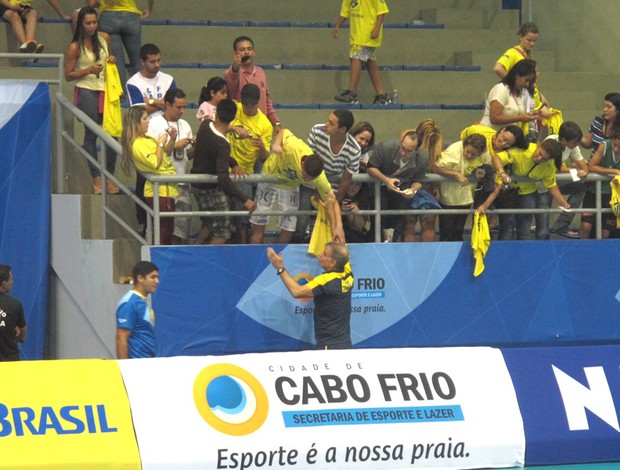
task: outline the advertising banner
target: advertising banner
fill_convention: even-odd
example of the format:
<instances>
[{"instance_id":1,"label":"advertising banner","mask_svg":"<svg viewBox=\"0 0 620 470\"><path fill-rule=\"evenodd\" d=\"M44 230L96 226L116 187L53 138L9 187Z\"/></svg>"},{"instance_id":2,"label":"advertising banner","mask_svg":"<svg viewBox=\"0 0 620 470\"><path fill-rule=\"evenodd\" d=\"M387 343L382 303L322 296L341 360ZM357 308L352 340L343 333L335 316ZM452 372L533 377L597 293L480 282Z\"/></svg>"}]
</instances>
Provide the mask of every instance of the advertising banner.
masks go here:
<instances>
[{"instance_id":1,"label":"advertising banner","mask_svg":"<svg viewBox=\"0 0 620 470\"><path fill-rule=\"evenodd\" d=\"M0 264L11 265L15 281L11 295L22 302L28 326L28 340L19 346L22 359L40 359L44 358L47 313L47 296L49 253L51 137L51 106L48 84L24 80L0 80Z\"/></svg>"},{"instance_id":2,"label":"advertising banner","mask_svg":"<svg viewBox=\"0 0 620 470\"><path fill-rule=\"evenodd\" d=\"M0 399L0 468L13 469L120 469L140 469L140 459L136 443L129 404L118 365L115 361L93 360L77 360L73 361L28 361L0 363L0 374L3 383Z\"/></svg>"},{"instance_id":3,"label":"advertising banner","mask_svg":"<svg viewBox=\"0 0 620 470\"><path fill-rule=\"evenodd\" d=\"M617 316L620 288L611 268L620 262L619 241L561 241L493 242L485 260L486 271L476 279L473 275L474 263L471 247L463 243L407 243L353 244L349 246L355 283L352 293L351 338L355 348L412 347L545 344L556 346L560 342L618 340ZM161 282L153 298L159 356L221 354L314 349L313 321L314 303L293 299L269 263L264 246L224 246L150 247L151 260L160 268ZM305 245L275 246L282 253L287 270L302 283L322 272L315 257L309 256ZM596 299L597 314L592 316L592 299Z\"/></svg>"},{"instance_id":4,"label":"advertising banner","mask_svg":"<svg viewBox=\"0 0 620 470\"><path fill-rule=\"evenodd\" d=\"M514 383L524 421L527 445L526 464L533 465L620 461L620 428L618 416L620 412L620 345L574 347L505 349L503 353Z\"/></svg>"},{"instance_id":5,"label":"advertising banner","mask_svg":"<svg viewBox=\"0 0 620 470\"><path fill-rule=\"evenodd\" d=\"M263 468L336 469L469 468L522 466L524 461L525 441L522 422L513 387L500 351L489 348L396 349L392 350L309 351L292 353L251 354L222 357L185 357L119 361L130 402L144 469L248 469Z\"/></svg>"}]
</instances>

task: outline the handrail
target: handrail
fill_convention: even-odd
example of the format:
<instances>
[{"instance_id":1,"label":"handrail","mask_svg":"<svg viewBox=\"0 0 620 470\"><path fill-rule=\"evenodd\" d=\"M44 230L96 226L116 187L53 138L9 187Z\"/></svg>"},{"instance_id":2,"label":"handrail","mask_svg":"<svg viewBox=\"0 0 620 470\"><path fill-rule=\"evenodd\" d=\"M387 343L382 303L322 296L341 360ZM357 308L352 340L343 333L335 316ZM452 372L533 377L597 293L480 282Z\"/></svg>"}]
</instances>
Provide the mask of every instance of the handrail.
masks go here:
<instances>
[{"instance_id":1,"label":"handrail","mask_svg":"<svg viewBox=\"0 0 620 470\"><path fill-rule=\"evenodd\" d=\"M161 218L198 216L202 217L227 216L238 217L247 215L247 211L229 211L223 212L203 211L159 212L158 198L154 198L154 204L152 209L137 197L112 174L105 169L105 151L106 145L119 154L123 153L120 144L106 133L84 113L76 107L62 93L57 93L56 98L60 106L69 111L82 123L102 140L102 161L94 160L65 130L59 131L60 141L69 142L77 149L79 154L101 171L103 181L102 188L104 218L110 216L133 237L145 245L149 242L138 234L107 206L107 199L105 179L109 178L117 184L122 192L130 196L132 200L146 211L154 230L153 243L160 244L159 223ZM373 183L374 191L375 209L359 211L358 215L367 215L375 217L375 240L381 241L381 215L460 214L472 214L474 209L434 209L380 210L380 182L366 174L353 175L353 182ZM154 194L158 194L160 184L174 184L217 183L217 176L192 174L182 175L158 175L142 173L154 186ZM610 180L610 176L591 174L586 177L584 181L596 183L597 193L597 207L593 209L573 209L574 213L596 212L597 221L596 234L597 238L601 238L601 228L602 214L612 209L601 209L600 182ZM511 208L488 210L489 214L558 213L562 211L556 208L542 209L523 209ZM243 182L254 183L263 182L276 183L281 180L273 176L253 174L244 178ZM421 182L437 183L444 182L454 182L453 178L430 173ZM557 182L570 182L573 178L568 174L556 174ZM307 215L315 213L310 210L299 210L286 213L292 215ZM281 215L286 212L279 210L260 212L264 215ZM513 176L515 182L533 181L528 178ZM58 157L64 159L64 148ZM106 236L104 224L104 238ZM474 182L473 176L469 179Z\"/></svg>"}]
</instances>

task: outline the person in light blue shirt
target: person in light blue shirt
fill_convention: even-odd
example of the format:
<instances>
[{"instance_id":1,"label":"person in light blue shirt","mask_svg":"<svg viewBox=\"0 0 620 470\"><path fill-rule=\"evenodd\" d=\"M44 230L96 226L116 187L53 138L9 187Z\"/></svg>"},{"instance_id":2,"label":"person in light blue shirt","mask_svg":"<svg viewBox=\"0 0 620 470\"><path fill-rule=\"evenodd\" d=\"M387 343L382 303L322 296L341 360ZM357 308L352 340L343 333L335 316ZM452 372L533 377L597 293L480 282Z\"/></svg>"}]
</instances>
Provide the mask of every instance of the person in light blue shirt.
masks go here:
<instances>
[{"instance_id":1,"label":"person in light blue shirt","mask_svg":"<svg viewBox=\"0 0 620 470\"><path fill-rule=\"evenodd\" d=\"M134 288L123 296L119 302L116 313L117 322L116 346L118 359L155 357L156 346L154 332L154 314L147 302L148 295L154 293L159 283L159 275L157 265L147 261L140 261L134 267L132 273Z\"/></svg>"}]
</instances>

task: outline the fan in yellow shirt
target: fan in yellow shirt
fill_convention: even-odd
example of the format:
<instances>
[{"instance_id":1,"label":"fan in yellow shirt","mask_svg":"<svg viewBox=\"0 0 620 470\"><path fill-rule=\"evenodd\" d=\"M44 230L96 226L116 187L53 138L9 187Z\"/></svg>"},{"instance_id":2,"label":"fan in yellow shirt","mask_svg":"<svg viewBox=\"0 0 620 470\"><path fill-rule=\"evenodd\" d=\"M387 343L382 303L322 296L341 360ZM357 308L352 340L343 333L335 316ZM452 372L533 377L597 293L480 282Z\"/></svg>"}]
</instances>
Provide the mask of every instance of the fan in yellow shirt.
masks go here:
<instances>
[{"instance_id":1,"label":"fan in yellow shirt","mask_svg":"<svg viewBox=\"0 0 620 470\"><path fill-rule=\"evenodd\" d=\"M343 0L340 13L333 32L334 39L339 37L340 27L350 18L350 75L347 89L334 98L338 101L353 104L358 103L357 90L362 70L362 65L365 63L376 93L374 104L385 105L393 103L391 98L385 93L374 50L382 45L382 33L384 16L390 11L384 0Z\"/></svg>"}]
</instances>

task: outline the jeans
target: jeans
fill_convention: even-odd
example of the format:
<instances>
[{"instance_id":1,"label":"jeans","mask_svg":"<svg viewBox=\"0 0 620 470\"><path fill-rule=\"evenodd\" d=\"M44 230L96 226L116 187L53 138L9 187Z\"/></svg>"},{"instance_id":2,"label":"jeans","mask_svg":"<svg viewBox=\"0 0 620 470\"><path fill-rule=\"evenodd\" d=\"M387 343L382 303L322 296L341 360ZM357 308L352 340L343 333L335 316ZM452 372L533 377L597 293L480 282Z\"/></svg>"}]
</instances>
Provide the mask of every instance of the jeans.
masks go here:
<instances>
[{"instance_id":1,"label":"jeans","mask_svg":"<svg viewBox=\"0 0 620 470\"><path fill-rule=\"evenodd\" d=\"M551 207L552 198L549 192L540 193L536 192L519 196L520 204L520 208L525 209L547 209ZM517 240L527 240L531 239L531 230L532 214L517 214L516 219ZM535 214L536 232L536 240L545 240L549 239L549 213Z\"/></svg>"},{"instance_id":2,"label":"jeans","mask_svg":"<svg viewBox=\"0 0 620 470\"><path fill-rule=\"evenodd\" d=\"M583 201L587 187L586 183L582 181L578 181L576 182L558 183L558 186L561 192L569 195L567 200L571 207L572 208L579 208ZM558 217L553 228L557 231L563 231L568 229L573 220L575 213L571 212L562 212Z\"/></svg>"},{"instance_id":3,"label":"jeans","mask_svg":"<svg viewBox=\"0 0 620 470\"><path fill-rule=\"evenodd\" d=\"M97 124L101 125L103 121L103 115L99 110L99 100L100 92L76 87L79 110L81 110ZM94 158L97 159L97 154L96 141L97 135L86 127L85 128L83 148ZM110 147L106 146L106 170L113 174L115 169L117 155ZM90 172L92 177L100 176L99 169L89 163Z\"/></svg>"},{"instance_id":4,"label":"jeans","mask_svg":"<svg viewBox=\"0 0 620 470\"><path fill-rule=\"evenodd\" d=\"M111 54L116 57L121 82L124 86L127 81L127 73L125 69L125 64L123 48L127 51L127 55L129 60L129 68L132 75L140 69L141 27L139 14L131 12L125 12L107 11L100 14L99 19L99 29L109 34L111 39Z\"/></svg>"}]
</instances>

